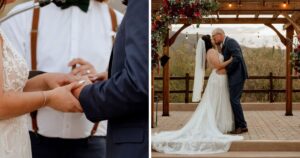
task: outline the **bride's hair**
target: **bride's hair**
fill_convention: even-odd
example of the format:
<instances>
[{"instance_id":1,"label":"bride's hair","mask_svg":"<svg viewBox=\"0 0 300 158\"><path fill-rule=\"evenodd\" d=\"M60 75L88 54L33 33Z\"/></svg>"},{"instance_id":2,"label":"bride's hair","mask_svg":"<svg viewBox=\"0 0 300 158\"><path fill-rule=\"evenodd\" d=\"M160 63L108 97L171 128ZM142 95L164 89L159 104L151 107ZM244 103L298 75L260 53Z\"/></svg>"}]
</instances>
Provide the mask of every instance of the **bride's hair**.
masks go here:
<instances>
[{"instance_id":1,"label":"bride's hair","mask_svg":"<svg viewBox=\"0 0 300 158\"><path fill-rule=\"evenodd\" d=\"M213 44L212 44L210 35L204 35L203 37L202 35L202 40L203 40L205 44L206 52L210 49L213 48Z\"/></svg>"},{"instance_id":2,"label":"bride's hair","mask_svg":"<svg viewBox=\"0 0 300 158\"><path fill-rule=\"evenodd\" d=\"M128 0L124 0L121 2L125 5L129 4L128 3Z\"/></svg>"},{"instance_id":3,"label":"bride's hair","mask_svg":"<svg viewBox=\"0 0 300 158\"><path fill-rule=\"evenodd\" d=\"M5 6L6 0L0 0L0 10L2 10Z\"/></svg>"}]
</instances>

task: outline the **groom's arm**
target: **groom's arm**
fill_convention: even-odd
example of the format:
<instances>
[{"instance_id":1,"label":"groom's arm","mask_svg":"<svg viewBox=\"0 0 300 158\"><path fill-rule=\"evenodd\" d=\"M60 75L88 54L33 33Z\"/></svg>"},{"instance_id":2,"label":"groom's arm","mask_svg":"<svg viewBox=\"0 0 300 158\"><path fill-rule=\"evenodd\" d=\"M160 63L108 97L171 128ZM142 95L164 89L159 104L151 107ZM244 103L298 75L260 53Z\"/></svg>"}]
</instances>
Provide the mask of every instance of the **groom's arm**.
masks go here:
<instances>
[{"instance_id":1,"label":"groom's arm","mask_svg":"<svg viewBox=\"0 0 300 158\"><path fill-rule=\"evenodd\" d=\"M232 61L229 65L226 66L226 70L228 74L229 74L236 69L239 63L240 63L242 59L241 54L241 49L239 45L235 40L231 39L227 41L227 47L232 56L233 60Z\"/></svg>"},{"instance_id":2,"label":"groom's arm","mask_svg":"<svg viewBox=\"0 0 300 158\"><path fill-rule=\"evenodd\" d=\"M148 38L148 4L147 0L137 0L135 1L129 1L127 12L127 17L125 23L125 48L122 52L126 54L124 68L118 72L113 74L108 80L85 86L82 90L79 97L80 102L88 119L94 122L96 121L123 117L121 116L136 115L146 115L148 111Z\"/></svg>"}]
</instances>

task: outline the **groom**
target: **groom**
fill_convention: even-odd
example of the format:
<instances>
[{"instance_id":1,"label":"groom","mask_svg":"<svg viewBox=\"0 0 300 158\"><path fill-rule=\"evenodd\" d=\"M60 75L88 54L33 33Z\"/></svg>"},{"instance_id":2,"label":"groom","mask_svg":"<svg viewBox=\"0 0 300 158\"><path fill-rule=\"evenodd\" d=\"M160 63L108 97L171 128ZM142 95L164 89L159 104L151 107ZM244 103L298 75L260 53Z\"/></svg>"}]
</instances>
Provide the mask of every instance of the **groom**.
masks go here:
<instances>
[{"instance_id":1,"label":"groom","mask_svg":"<svg viewBox=\"0 0 300 158\"><path fill-rule=\"evenodd\" d=\"M242 107L240 101L242 94L245 81L248 77L248 75L246 65L243 57L241 48L237 42L237 41L225 35L224 31L220 28L216 28L212 33L212 36L216 44L221 46L221 49L224 56L224 61L228 60L232 55L233 59L232 63L227 66L226 69L228 77L229 85L230 96L230 100L234 116L235 124L235 130L229 133L234 134L240 134L246 132L248 132L247 124L245 120Z\"/></svg>"},{"instance_id":2,"label":"groom","mask_svg":"<svg viewBox=\"0 0 300 158\"><path fill-rule=\"evenodd\" d=\"M93 84L88 84L75 91L74 94L79 100L88 119L94 122L108 119L107 144L107 158L148 158L148 85L148 55L148 23L148 0L129 0L127 9L123 21L118 30L109 69L109 79L104 81L97 82Z\"/></svg>"}]
</instances>

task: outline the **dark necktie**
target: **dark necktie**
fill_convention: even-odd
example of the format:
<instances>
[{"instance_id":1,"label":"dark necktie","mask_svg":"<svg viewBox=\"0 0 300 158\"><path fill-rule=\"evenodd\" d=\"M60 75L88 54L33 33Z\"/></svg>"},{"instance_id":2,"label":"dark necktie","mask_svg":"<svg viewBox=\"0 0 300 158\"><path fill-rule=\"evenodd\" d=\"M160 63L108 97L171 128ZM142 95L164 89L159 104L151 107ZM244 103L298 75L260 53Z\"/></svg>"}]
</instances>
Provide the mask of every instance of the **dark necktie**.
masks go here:
<instances>
[{"instance_id":1,"label":"dark necktie","mask_svg":"<svg viewBox=\"0 0 300 158\"><path fill-rule=\"evenodd\" d=\"M62 3L63 2L58 2L54 1L55 4L62 9L66 9L72 6L76 6L80 8L82 11L87 12L89 7L90 1L91 0L66 0L66 2Z\"/></svg>"}]
</instances>

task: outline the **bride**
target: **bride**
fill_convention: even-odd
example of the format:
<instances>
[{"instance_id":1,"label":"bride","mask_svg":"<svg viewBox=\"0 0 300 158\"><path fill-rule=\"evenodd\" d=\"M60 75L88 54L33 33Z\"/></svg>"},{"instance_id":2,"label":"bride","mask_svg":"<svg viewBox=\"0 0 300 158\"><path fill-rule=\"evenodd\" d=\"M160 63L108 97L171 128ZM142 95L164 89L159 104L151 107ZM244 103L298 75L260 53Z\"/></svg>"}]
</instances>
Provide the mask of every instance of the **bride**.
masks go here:
<instances>
[{"instance_id":1,"label":"bride","mask_svg":"<svg viewBox=\"0 0 300 158\"><path fill-rule=\"evenodd\" d=\"M196 53L196 65L193 101L199 101L201 98L201 94L203 86L205 71L205 58L208 62L208 65L213 69L211 73L204 93L202 99L192 117L184 127L175 131L168 131L159 133L155 133L152 137L152 149L160 152L172 154L206 154L227 152L229 149L232 141L242 140L243 136L237 136L225 135L234 129L233 115L230 103L227 77L225 67L232 62L232 58L229 60L224 62L224 56L218 52L209 35L205 35L198 41ZM218 73L223 72L222 75Z\"/></svg>"},{"instance_id":2,"label":"bride","mask_svg":"<svg viewBox=\"0 0 300 158\"><path fill-rule=\"evenodd\" d=\"M29 68L28 69L25 61L13 47L0 28L0 158L31 158L31 148L30 141L25 114L47 105L57 110L60 110L66 112L81 112L82 110L78 100L75 99L71 92L72 90L82 86L82 83L76 82L76 78L70 75L65 74L47 73L33 78L27 81ZM3 9L6 3L13 2L12 0L0 0L0 9ZM64 105L63 110L59 105Z\"/></svg>"}]
</instances>

